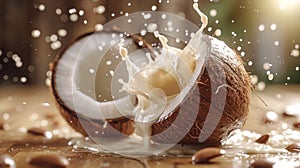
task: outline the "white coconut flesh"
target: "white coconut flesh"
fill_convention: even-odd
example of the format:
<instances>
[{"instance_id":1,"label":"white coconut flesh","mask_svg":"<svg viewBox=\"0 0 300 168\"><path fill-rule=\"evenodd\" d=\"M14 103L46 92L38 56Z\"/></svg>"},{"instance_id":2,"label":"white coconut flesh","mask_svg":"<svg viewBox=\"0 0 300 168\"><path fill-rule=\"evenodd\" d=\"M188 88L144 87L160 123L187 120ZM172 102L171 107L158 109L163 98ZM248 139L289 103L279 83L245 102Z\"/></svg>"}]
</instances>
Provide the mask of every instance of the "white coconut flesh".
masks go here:
<instances>
[{"instance_id":1,"label":"white coconut flesh","mask_svg":"<svg viewBox=\"0 0 300 168\"><path fill-rule=\"evenodd\" d=\"M125 112L131 111L136 100L134 96L125 93L118 99L113 99L110 86L112 81L113 70L120 62L122 63L120 56L118 56L118 45L110 45L116 43L120 40L123 34L104 32L99 32L81 38L68 48L60 57L55 68L54 76L55 76L54 82L55 90L60 99L66 107L75 112L84 116L94 119L101 119L99 120L111 119L131 115ZM129 38L125 38L125 45L130 51L137 50L137 45ZM123 111L120 113L116 106L122 106Z\"/></svg>"}]
</instances>

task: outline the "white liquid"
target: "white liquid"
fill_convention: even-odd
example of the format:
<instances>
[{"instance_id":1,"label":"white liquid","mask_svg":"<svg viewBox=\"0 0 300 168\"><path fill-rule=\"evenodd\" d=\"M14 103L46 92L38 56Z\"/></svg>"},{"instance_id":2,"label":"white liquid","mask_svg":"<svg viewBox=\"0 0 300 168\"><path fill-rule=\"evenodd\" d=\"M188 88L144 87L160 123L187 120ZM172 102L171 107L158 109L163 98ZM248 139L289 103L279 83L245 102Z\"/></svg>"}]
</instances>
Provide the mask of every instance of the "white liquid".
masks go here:
<instances>
[{"instance_id":1,"label":"white liquid","mask_svg":"<svg viewBox=\"0 0 300 168\"><path fill-rule=\"evenodd\" d=\"M152 130L151 128L152 124L156 122L175 96L176 97L190 81L195 69L197 60L198 58L195 51L200 47L194 48L192 47L198 45L198 41L201 40L202 32L206 27L209 19L200 10L197 3L194 3L193 7L200 17L203 24L197 33L192 38L187 47L186 46L183 50L167 45L168 39L164 36L155 31L154 34L160 41L163 47L160 54L156 54L156 58L153 60L148 56L148 64L141 68L135 65L129 58L127 49L123 47L122 43L118 44L120 48L119 52L126 64L129 75L129 81L123 85L122 89L129 93L137 96L138 103L133 113L136 129L136 133L143 138L143 143L147 150L151 150L153 146L151 140ZM158 76L163 76L163 79L158 78Z\"/></svg>"},{"instance_id":2,"label":"white liquid","mask_svg":"<svg viewBox=\"0 0 300 168\"><path fill-rule=\"evenodd\" d=\"M104 145L99 144L101 143L96 143L92 140L88 138L77 138L72 140L67 143L72 146L76 149L85 149L96 152L101 153L113 153L125 155L133 157L142 157L155 155L159 156L172 155L181 156L188 155L192 155L204 146L196 145L184 145L186 146L178 145L172 145L172 148L170 148L170 144L161 144L151 143L151 146L144 146L144 142L140 136L133 134L128 138L111 140L110 138L104 138L100 140Z\"/></svg>"}]
</instances>

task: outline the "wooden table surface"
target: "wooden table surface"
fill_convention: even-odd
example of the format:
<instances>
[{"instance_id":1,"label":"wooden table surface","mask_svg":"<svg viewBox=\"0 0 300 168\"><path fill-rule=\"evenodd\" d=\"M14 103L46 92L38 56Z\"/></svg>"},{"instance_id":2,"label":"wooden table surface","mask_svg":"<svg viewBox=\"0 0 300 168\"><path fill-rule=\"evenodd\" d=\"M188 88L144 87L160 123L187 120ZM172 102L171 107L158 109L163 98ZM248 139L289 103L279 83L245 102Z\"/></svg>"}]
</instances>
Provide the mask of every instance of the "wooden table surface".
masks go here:
<instances>
[{"instance_id":1,"label":"wooden table surface","mask_svg":"<svg viewBox=\"0 0 300 168\"><path fill-rule=\"evenodd\" d=\"M249 167L250 163L257 159L262 159L279 156L281 154L254 154L246 157L241 155L237 156L233 154L215 158L212 163L196 165L192 164L190 156L179 157L173 156L166 156L142 158L132 158L111 154L103 154L81 149L75 149L67 144L73 137L80 137L80 134L73 131L59 114L57 109L54 104L48 88L44 87L6 86L7 87L0 87L0 121L6 124L5 130L0 130L0 154L6 153L13 157L18 167L27 168L36 166L28 164L28 160L33 157L42 154L54 153L68 158L70 162L70 167L84 167L88 168L93 167L132 167L136 168L141 167L168 167L172 168L203 167L211 168L218 167ZM264 127L261 121L261 116L270 110L281 113L286 105L300 103L300 85L271 85L261 92L257 92L252 95L249 117L244 129L255 131L262 134L267 133L268 128ZM40 127L53 132L53 138L49 139L42 136L27 134L26 130L33 127ZM299 156L298 154L290 153L284 155L293 160ZM267 106L260 100L260 98L264 100Z\"/></svg>"}]
</instances>

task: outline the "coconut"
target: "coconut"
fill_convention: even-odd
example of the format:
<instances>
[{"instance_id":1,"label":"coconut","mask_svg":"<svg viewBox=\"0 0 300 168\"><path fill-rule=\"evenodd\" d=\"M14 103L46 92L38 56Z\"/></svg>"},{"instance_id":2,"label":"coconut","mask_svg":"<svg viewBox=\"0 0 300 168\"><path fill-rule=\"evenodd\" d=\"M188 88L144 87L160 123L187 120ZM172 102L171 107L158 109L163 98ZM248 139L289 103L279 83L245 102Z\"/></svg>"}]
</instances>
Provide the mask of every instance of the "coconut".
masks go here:
<instances>
[{"instance_id":1,"label":"coconut","mask_svg":"<svg viewBox=\"0 0 300 168\"><path fill-rule=\"evenodd\" d=\"M223 42L217 39L207 35L203 35L208 48L208 53L201 71L186 95L183 95L182 102L174 106L175 108L168 112L164 112L152 125L153 141L165 143L172 143L178 139L176 132L188 132L178 143L191 144L199 143L199 138L200 134L208 139L200 143L218 144L223 139L228 136L231 131L242 127L245 121L248 111L250 88L249 76L245 70L240 57ZM57 58L52 69L52 92L62 115L74 129L84 135L97 136L112 136L129 135L133 134L135 128L132 114L120 113L115 105L122 106L126 109L126 105L129 101L133 105L137 103L135 97L126 96L122 99L116 100L110 99L100 102L86 90L81 89L84 87L88 88L92 86L82 86L75 81L75 70L77 58L73 57L82 57L85 59L80 61L81 71L85 70L88 72L91 62L95 61L95 58L86 58L94 56L99 47L95 44L91 47L86 47L80 52L77 50L84 44L99 40L102 42L106 38L110 40L114 33L105 31L83 36L65 50ZM218 106L219 102L213 102L212 97L217 96L226 90L225 104L224 108ZM127 38L125 42L131 45L133 50L138 48L133 38ZM97 106L102 109L101 116L95 114L95 110L89 107ZM86 81L90 79L81 79L85 77L85 74L76 74L81 75L80 80ZM110 83L108 79L102 80L100 78L99 82ZM221 80L223 74L226 80L226 86ZM195 119L191 119L193 114L197 110L197 115ZM160 134L168 129L168 134ZM203 127L206 123L207 126L204 133ZM74 93L73 87L79 87L74 91L79 91ZM74 94L79 101L74 100ZM191 125L189 129L185 125ZM84 60L88 62L85 66ZM87 85L93 84L83 83ZM109 59L113 58L110 55ZM190 122L193 122L192 126Z\"/></svg>"},{"instance_id":2,"label":"coconut","mask_svg":"<svg viewBox=\"0 0 300 168\"><path fill-rule=\"evenodd\" d=\"M244 125L249 109L248 109L251 87L249 77L238 54L231 49L222 41L202 33L207 23L207 19L201 12L196 4L193 6L201 17L203 24L199 31L195 34L185 48L181 50L167 45L167 38L156 32L163 46L159 53L153 51L149 44L144 40L141 47L137 44L142 38L135 36L128 36L123 33L111 31L105 31L89 34L81 37L63 51L57 58L52 67L52 92L62 115L74 129L86 136L97 137L125 137L135 133L146 138L151 137L152 141L161 143L204 144L214 145L218 144L234 130L240 128ZM140 47L150 49L140 51ZM120 73L114 73L118 68ZM150 58L148 53L152 53ZM130 55L127 53L135 53Z\"/></svg>"}]
</instances>

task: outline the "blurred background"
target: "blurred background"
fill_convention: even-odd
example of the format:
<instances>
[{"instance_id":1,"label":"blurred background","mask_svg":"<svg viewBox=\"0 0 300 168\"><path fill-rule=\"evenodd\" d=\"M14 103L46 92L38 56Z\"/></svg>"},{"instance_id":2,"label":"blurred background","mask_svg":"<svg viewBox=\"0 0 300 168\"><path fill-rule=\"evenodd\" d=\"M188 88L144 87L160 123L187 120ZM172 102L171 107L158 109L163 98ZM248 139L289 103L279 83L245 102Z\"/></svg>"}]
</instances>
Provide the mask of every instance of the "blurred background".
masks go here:
<instances>
[{"instance_id":1,"label":"blurred background","mask_svg":"<svg viewBox=\"0 0 300 168\"><path fill-rule=\"evenodd\" d=\"M184 1L180 0L66 0L0 0L0 86L16 84L17 85L45 85L46 78L50 75L48 66L60 52L79 36L88 32L101 30L104 24L109 21L125 14L140 11L162 11L176 14L186 18L199 26L199 17L192 8L193 0ZM245 62L245 66L251 77L251 82L257 86L258 90L263 90L266 84L285 84L300 83L300 60L299 55L300 33L300 25L298 17L300 16L300 0L199 0L200 8L209 16L209 21L208 28L204 31L208 34L216 36L227 43L230 47L239 52Z\"/></svg>"}]
</instances>

